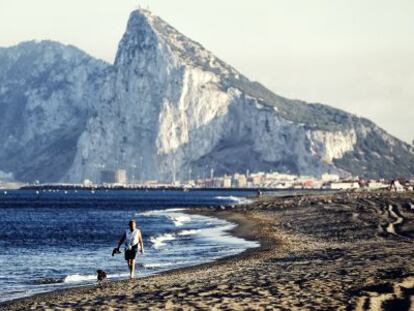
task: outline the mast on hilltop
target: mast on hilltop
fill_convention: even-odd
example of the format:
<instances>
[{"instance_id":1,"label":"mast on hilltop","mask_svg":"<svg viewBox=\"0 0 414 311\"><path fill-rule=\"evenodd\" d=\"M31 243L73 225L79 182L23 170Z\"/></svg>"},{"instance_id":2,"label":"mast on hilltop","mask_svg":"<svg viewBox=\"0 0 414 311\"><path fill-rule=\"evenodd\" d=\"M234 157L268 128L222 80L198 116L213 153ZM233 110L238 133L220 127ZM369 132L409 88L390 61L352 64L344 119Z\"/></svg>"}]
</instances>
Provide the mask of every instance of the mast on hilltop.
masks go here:
<instances>
[{"instance_id":1,"label":"mast on hilltop","mask_svg":"<svg viewBox=\"0 0 414 311\"><path fill-rule=\"evenodd\" d=\"M145 7L140 3L138 3L137 9L140 10L150 11L150 9L149 5L146 5Z\"/></svg>"}]
</instances>

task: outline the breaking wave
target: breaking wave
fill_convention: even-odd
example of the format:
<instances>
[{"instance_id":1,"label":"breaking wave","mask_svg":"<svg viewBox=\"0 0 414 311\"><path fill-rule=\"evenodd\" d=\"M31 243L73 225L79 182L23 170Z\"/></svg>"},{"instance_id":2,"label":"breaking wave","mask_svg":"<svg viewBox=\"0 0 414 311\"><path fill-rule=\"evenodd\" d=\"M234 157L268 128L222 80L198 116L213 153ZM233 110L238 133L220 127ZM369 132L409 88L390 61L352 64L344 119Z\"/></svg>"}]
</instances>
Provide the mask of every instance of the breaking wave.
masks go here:
<instances>
[{"instance_id":1,"label":"breaking wave","mask_svg":"<svg viewBox=\"0 0 414 311\"><path fill-rule=\"evenodd\" d=\"M216 196L215 198L219 200L226 201L234 203L238 205L251 204L253 201L249 199L241 197L229 196Z\"/></svg>"},{"instance_id":2,"label":"breaking wave","mask_svg":"<svg viewBox=\"0 0 414 311\"><path fill-rule=\"evenodd\" d=\"M186 222L187 222L191 221L191 217L187 215L183 214L181 216L181 214L179 215L170 215L169 217L172 221L176 227L184 226L182 225Z\"/></svg>"},{"instance_id":3,"label":"breaking wave","mask_svg":"<svg viewBox=\"0 0 414 311\"><path fill-rule=\"evenodd\" d=\"M65 277L63 280L64 283L76 283L88 281L96 280L98 276L94 275L85 275L77 274L73 274Z\"/></svg>"},{"instance_id":4,"label":"breaking wave","mask_svg":"<svg viewBox=\"0 0 414 311\"><path fill-rule=\"evenodd\" d=\"M150 240L154 249L159 249L164 246L165 246L167 241L172 241L176 239L176 235L172 233L165 233L167 234L160 235L156 237L151 237Z\"/></svg>"},{"instance_id":5,"label":"breaking wave","mask_svg":"<svg viewBox=\"0 0 414 311\"><path fill-rule=\"evenodd\" d=\"M178 261L176 262L165 262L147 263L143 264L143 267L146 269L162 269L179 265L187 265L193 262L189 261Z\"/></svg>"},{"instance_id":6,"label":"breaking wave","mask_svg":"<svg viewBox=\"0 0 414 311\"><path fill-rule=\"evenodd\" d=\"M143 217L157 216L164 215L170 213L181 212L187 210L184 208L169 208L171 209L154 210L150 210L148 211L135 213L135 216L145 216Z\"/></svg>"},{"instance_id":7,"label":"breaking wave","mask_svg":"<svg viewBox=\"0 0 414 311\"><path fill-rule=\"evenodd\" d=\"M183 236L195 235L196 234L200 232L200 230L194 229L191 229L187 230L183 230L178 233L178 235Z\"/></svg>"},{"instance_id":8,"label":"breaking wave","mask_svg":"<svg viewBox=\"0 0 414 311\"><path fill-rule=\"evenodd\" d=\"M163 216L168 218L173 222L176 227L179 227L184 225L184 223L191 221L191 216L187 215L180 212L187 210L183 208L172 208L174 209L154 210L144 212L136 213L135 212L135 216L150 217Z\"/></svg>"}]
</instances>

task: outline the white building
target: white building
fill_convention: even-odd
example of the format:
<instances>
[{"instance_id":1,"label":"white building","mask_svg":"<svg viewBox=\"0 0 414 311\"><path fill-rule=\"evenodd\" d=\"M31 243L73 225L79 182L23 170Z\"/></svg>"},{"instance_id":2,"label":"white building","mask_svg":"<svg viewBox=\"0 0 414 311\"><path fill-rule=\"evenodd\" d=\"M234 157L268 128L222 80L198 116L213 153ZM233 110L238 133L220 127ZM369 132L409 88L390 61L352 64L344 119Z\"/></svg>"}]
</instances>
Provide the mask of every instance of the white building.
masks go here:
<instances>
[{"instance_id":1,"label":"white building","mask_svg":"<svg viewBox=\"0 0 414 311\"><path fill-rule=\"evenodd\" d=\"M389 185L383 182L377 181L369 181L367 187L370 189L376 190L377 189L384 189L389 187Z\"/></svg>"},{"instance_id":2,"label":"white building","mask_svg":"<svg viewBox=\"0 0 414 311\"><path fill-rule=\"evenodd\" d=\"M344 190L355 189L359 189L360 187L359 183L354 181L349 182L345 181L343 182L333 182L329 184L328 189L337 190Z\"/></svg>"},{"instance_id":3,"label":"white building","mask_svg":"<svg viewBox=\"0 0 414 311\"><path fill-rule=\"evenodd\" d=\"M326 173L322 175L321 178L323 182L338 182L340 180L340 176L339 176L335 174L328 174Z\"/></svg>"},{"instance_id":4,"label":"white building","mask_svg":"<svg viewBox=\"0 0 414 311\"><path fill-rule=\"evenodd\" d=\"M128 181L127 176L127 171L123 169L118 169L115 173L115 182L119 184L127 184Z\"/></svg>"},{"instance_id":5,"label":"white building","mask_svg":"<svg viewBox=\"0 0 414 311\"><path fill-rule=\"evenodd\" d=\"M89 179L85 179L83 182L83 185L87 187L90 186L94 185L92 184L94 183L90 180Z\"/></svg>"}]
</instances>

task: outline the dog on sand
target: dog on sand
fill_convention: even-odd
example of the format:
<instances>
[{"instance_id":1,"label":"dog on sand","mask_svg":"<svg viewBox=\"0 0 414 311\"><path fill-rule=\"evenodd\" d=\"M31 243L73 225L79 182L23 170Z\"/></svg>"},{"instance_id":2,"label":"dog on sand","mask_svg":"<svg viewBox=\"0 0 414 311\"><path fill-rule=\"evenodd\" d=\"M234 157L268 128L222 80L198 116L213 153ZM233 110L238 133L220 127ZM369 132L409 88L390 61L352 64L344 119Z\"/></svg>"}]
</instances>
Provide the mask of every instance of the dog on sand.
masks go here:
<instances>
[{"instance_id":1,"label":"dog on sand","mask_svg":"<svg viewBox=\"0 0 414 311\"><path fill-rule=\"evenodd\" d=\"M101 270L97 270L97 279L98 283L100 283L106 280L107 278L107 273L105 271Z\"/></svg>"}]
</instances>

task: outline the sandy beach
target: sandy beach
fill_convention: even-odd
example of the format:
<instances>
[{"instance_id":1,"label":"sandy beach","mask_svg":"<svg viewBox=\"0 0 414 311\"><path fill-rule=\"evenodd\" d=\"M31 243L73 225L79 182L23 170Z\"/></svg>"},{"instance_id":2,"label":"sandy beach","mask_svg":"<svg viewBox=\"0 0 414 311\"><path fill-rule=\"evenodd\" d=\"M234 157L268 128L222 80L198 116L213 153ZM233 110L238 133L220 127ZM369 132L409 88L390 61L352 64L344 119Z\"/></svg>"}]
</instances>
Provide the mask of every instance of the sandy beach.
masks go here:
<instances>
[{"instance_id":1,"label":"sandy beach","mask_svg":"<svg viewBox=\"0 0 414 311\"><path fill-rule=\"evenodd\" d=\"M251 205L196 209L192 212L222 217L240 225L233 232L247 239L260 241L261 247L247 251L239 255L196 267L177 270L141 279L110 282L104 284L53 292L1 304L0 310L130 310L141 309L152 310L165 309L188 310L196 309L213 310L414 310L414 193L366 192L300 196L280 198L261 198Z\"/></svg>"}]
</instances>

